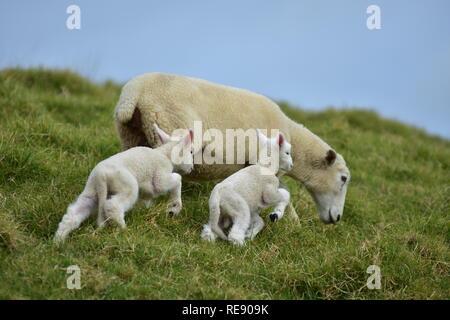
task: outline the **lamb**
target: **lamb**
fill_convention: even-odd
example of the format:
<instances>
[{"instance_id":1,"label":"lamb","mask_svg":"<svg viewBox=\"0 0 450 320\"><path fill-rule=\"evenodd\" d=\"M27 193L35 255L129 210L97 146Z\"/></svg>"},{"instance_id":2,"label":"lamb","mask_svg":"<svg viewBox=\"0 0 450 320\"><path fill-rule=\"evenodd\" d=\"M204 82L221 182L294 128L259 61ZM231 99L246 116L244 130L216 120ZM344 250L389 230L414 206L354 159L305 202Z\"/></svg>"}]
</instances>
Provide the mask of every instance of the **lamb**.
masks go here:
<instances>
[{"instance_id":1,"label":"lamb","mask_svg":"<svg viewBox=\"0 0 450 320\"><path fill-rule=\"evenodd\" d=\"M97 225L101 228L110 219L118 224L122 229L126 227L124 217L126 212L132 208L139 198L149 207L154 199L166 193L170 192L170 200L167 211L170 216L178 214L182 210L181 191L181 176L178 172L185 174L189 173L193 168L192 131L182 137L178 136L170 136L154 124L154 129L164 145L154 149L143 147L134 147L110 157L97 164L90 174L84 189L76 201L69 206L59 225L54 238L56 243L64 241L70 232L79 227L81 223L89 217L94 210L98 207Z\"/></svg>"},{"instance_id":2,"label":"lamb","mask_svg":"<svg viewBox=\"0 0 450 320\"><path fill-rule=\"evenodd\" d=\"M203 80L177 75L161 73L149 73L135 77L124 86L115 110L115 123L124 149L140 145L153 147L159 144L157 137L151 129L152 123L157 123L163 129L170 132L178 128L194 128L194 121L201 121L204 131L213 128L225 133L227 128L241 128L245 130L252 128L277 129L283 132L286 138L292 145L294 167L287 175L304 184L316 203L320 219L325 223L335 223L342 217L347 189L350 179L350 172L346 165L344 158L310 130L288 118L274 102L264 96L245 90L217 84ZM210 180L224 178L243 168L245 164L230 165L201 163L194 165L194 170L183 178L199 180ZM198 139L198 134L194 129L194 142ZM298 216L291 209L292 217Z\"/></svg>"},{"instance_id":3,"label":"lamb","mask_svg":"<svg viewBox=\"0 0 450 320\"><path fill-rule=\"evenodd\" d=\"M279 187L279 180L276 175L280 169L286 172L290 171L294 165L291 155L291 146L285 139L284 135L280 132L278 137L268 139L264 134L257 130L261 148L257 163L240 170L215 186L211 194L209 201L210 218L209 223L204 225L201 238L210 241L215 241L217 236L238 245L244 245L246 237L252 239L264 228L264 221L259 215L260 210L273 204L278 204L270 216L272 222L282 217L285 207L289 204L290 195L287 190ZM279 156L279 167L272 168L265 165L261 160L262 156L266 154L269 147L276 152L269 156ZM228 227L231 219L233 224L227 237L222 229Z\"/></svg>"}]
</instances>

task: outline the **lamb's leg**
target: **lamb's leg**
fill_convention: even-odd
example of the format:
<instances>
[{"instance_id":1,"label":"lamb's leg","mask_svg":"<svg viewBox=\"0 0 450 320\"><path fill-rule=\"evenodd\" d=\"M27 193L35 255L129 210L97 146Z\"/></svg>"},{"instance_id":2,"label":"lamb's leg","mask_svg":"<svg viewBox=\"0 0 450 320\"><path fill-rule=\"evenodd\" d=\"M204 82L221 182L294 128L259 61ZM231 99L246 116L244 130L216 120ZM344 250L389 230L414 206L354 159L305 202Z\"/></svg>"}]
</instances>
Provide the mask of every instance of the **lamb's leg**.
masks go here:
<instances>
[{"instance_id":1,"label":"lamb's leg","mask_svg":"<svg viewBox=\"0 0 450 320\"><path fill-rule=\"evenodd\" d=\"M171 216L178 215L182 208L181 189L182 188L181 177L179 174L173 173L177 175L175 184L174 188L170 191L170 201L168 204L168 212L169 216Z\"/></svg>"},{"instance_id":2,"label":"lamb's leg","mask_svg":"<svg viewBox=\"0 0 450 320\"><path fill-rule=\"evenodd\" d=\"M104 210L106 218L109 219L109 218L118 223L121 228L126 228L124 217L126 212L131 209L136 202L138 198L139 187L137 182L133 175L126 171L119 171L116 176L116 179L111 183L111 187L115 194L109 199L105 201Z\"/></svg>"},{"instance_id":3,"label":"lamb's leg","mask_svg":"<svg viewBox=\"0 0 450 320\"><path fill-rule=\"evenodd\" d=\"M153 199L143 199L143 201L147 209L151 207L153 203Z\"/></svg>"},{"instance_id":4,"label":"lamb's leg","mask_svg":"<svg viewBox=\"0 0 450 320\"><path fill-rule=\"evenodd\" d=\"M294 220L298 220L299 218L295 208L292 203L293 202L289 202L289 206L288 206L291 218Z\"/></svg>"},{"instance_id":5,"label":"lamb's leg","mask_svg":"<svg viewBox=\"0 0 450 320\"><path fill-rule=\"evenodd\" d=\"M67 212L63 217L61 222L60 222L54 238L54 240L56 243L64 241L70 232L76 229L80 226L83 221L85 221L96 208L97 206L97 198L93 195L87 194L83 192L73 204L69 205Z\"/></svg>"},{"instance_id":6,"label":"lamb's leg","mask_svg":"<svg viewBox=\"0 0 450 320\"><path fill-rule=\"evenodd\" d=\"M298 220L299 218L295 208L292 203L292 201L290 201L288 207L290 215L293 220ZM289 191L287 187L282 181L283 180L279 179L279 188L287 190L289 193Z\"/></svg>"},{"instance_id":7,"label":"lamb's leg","mask_svg":"<svg viewBox=\"0 0 450 320\"><path fill-rule=\"evenodd\" d=\"M214 242L216 240L217 236L212 230L209 224L205 224L203 227L201 234L201 238L206 241Z\"/></svg>"},{"instance_id":8,"label":"lamb's leg","mask_svg":"<svg viewBox=\"0 0 450 320\"><path fill-rule=\"evenodd\" d=\"M286 208L289 204L290 200L290 193L285 189L280 189L282 188L278 189L279 196L279 200L275 207L273 212L269 215L270 218L273 222L283 217Z\"/></svg>"},{"instance_id":9,"label":"lamb's leg","mask_svg":"<svg viewBox=\"0 0 450 320\"><path fill-rule=\"evenodd\" d=\"M281 218L284 214L284 212L289 203L290 199L290 193L285 189L280 188L276 189L269 184L263 192L263 196L266 202L270 204L276 203L276 205L273 211L269 216L273 222Z\"/></svg>"},{"instance_id":10,"label":"lamb's leg","mask_svg":"<svg viewBox=\"0 0 450 320\"><path fill-rule=\"evenodd\" d=\"M231 218L233 222L233 226L232 226L228 235L228 240L234 244L240 245L244 245L245 241L246 233L250 226L251 213L247 204L242 198L234 198L232 204L226 204L226 211Z\"/></svg>"},{"instance_id":11,"label":"lamb's leg","mask_svg":"<svg viewBox=\"0 0 450 320\"><path fill-rule=\"evenodd\" d=\"M158 192L163 193L170 192L170 199L167 208L167 212L169 216L178 215L182 208L181 192L182 182L181 184L182 178L178 173L172 173L156 178L154 182Z\"/></svg>"},{"instance_id":12,"label":"lamb's leg","mask_svg":"<svg viewBox=\"0 0 450 320\"><path fill-rule=\"evenodd\" d=\"M226 229L230 227L232 221L231 220L229 216L225 215L221 215L219 219L219 225L222 229Z\"/></svg>"},{"instance_id":13,"label":"lamb's leg","mask_svg":"<svg viewBox=\"0 0 450 320\"><path fill-rule=\"evenodd\" d=\"M259 215L258 213L253 213L251 217L251 221L250 226L246 233L246 238L254 239L255 236L263 229L264 225L265 225L263 220Z\"/></svg>"},{"instance_id":14,"label":"lamb's leg","mask_svg":"<svg viewBox=\"0 0 450 320\"><path fill-rule=\"evenodd\" d=\"M152 181L141 184L139 187L139 192L140 200L145 204L146 208L150 208L153 203L153 199L155 198L152 182L150 182Z\"/></svg>"}]
</instances>

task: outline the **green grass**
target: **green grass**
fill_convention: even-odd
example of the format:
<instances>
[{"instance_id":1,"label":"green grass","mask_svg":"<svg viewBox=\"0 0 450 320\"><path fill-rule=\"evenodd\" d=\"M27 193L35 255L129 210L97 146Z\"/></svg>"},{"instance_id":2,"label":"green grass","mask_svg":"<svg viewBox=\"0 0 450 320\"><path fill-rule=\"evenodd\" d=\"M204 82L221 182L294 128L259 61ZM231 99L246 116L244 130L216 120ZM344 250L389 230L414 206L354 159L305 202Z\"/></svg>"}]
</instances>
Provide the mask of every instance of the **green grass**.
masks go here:
<instances>
[{"instance_id":1,"label":"green grass","mask_svg":"<svg viewBox=\"0 0 450 320\"><path fill-rule=\"evenodd\" d=\"M287 178L300 219L296 224L288 217L272 224L264 213L266 226L257 238L244 247L236 247L221 240L214 244L201 242L199 235L203 223L208 220L207 200L214 183L185 183L183 187L184 209L179 217L172 219L165 216L165 198L149 210L142 206L135 207L127 216L128 229L124 232L113 226L98 231L92 218L72 234L62 247L52 245L52 236L68 205L82 190L88 174L96 163L121 150L112 115L121 87L110 82L98 86L72 72L38 69L0 71L0 299L11 299L324 299L450 299L450 205L450 142L397 122L384 119L372 111L330 109L322 112L306 112L281 104L286 113L312 130L345 156L352 175L343 220L335 226L324 225L319 221L314 204L302 186ZM374 263L381 268L382 287L379 291L366 288L367 267ZM70 264L81 267L81 290L67 290L66 285L66 269Z\"/></svg>"}]
</instances>

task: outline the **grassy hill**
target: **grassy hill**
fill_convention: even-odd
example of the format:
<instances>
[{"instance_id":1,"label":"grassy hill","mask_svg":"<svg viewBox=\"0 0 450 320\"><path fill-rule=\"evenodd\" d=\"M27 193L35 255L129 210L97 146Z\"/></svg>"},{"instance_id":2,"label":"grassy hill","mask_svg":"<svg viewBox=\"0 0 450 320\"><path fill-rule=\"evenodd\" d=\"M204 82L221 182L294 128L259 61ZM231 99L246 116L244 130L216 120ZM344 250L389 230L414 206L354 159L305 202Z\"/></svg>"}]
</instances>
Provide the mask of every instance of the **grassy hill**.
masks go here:
<instances>
[{"instance_id":1,"label":"grassy hill","mask_svg":"<svg viewBox=\"0 0 450 320\"><path fill-rule=\"evenodd\" d=\"M142 206L135 207L127 216L128 230L122 231L115 227L96 230L93 218L70 236L66 244L56 248L52 243L52 236L68 205L82 190L88 174L96 163L121 150L112 115L121 87L110 82L99 86L71 72L38 69L22 70L14 69L0 71L0 298L65 299L80 298L107 299L349 299L361 298L392 299L450 298L450 204L450 142L397 122L384 119L370 111L329 109L323 112L306 112L281 104L290 117L304 124L344 155L352 174L343 220L334 227L320 223L313 201L302 186L287 178L300 219L296 224L288 217L272 224L264 213L266 227L255 240L241 248L222 241L212 244L202 242L199 236L202 224L208 220L207 200L214 183L185 183L183 187L184 209L179 217L170 220L165 214L165 198L149 210ZM77 264L81 269L81 290L66 289L66 267ZM367 267L374 263L381 268L381 290L370 290L366 287Z\"/></svg>"}]
</instances>

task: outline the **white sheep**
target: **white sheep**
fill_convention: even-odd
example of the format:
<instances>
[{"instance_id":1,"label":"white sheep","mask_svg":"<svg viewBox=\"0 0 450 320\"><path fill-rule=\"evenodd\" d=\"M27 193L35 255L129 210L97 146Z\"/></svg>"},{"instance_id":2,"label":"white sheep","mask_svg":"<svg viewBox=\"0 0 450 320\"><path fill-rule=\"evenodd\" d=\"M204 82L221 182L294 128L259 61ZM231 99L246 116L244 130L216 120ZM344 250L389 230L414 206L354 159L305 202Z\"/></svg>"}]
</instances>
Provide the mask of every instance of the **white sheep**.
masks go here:
<instances>
[{"instance_id":1,"label":"white sheep","mask_svg":"<svg viewBox=\"0 0 450 320\"><path fill-rule=\"evenodd\" d=\"M194 128L194 121L201 121L204 130L217 129L224 135L227 128L241 128L245 130L252 128L277 129L283 132L292 145L294 166L288 175L304 184L314 199L319 210L320 219L326 223L334 223L342 217L347 188L350 178L350 174L343 157L316 135L303 126L289 119L273 101L261 95L245 90L212 83L204 80L177 75L161 73L148 73L133 78L123 88L115 112L115 121L124 149L140 145L155 147L159 142L151 127L154 122L169 133L178 128ZM208 180L224 178L243 168L244 164L231 165L211 164L195 164L194 169L186 178ZM194 142L199 138L194 129ZM293 217L298 217L292 209Z\"/></svg>"},{"instance_id":2,"label":"white sheep","mask_svg":"<svg viewBox=\"0 0 450 320\"><path fill-rule=\"evenodd\" d=\"M286 172L290 171L294 165L291 155L291 145L287 142L282 133L277 137L269 139L257 129L259 141L261 147L257 163L240 170L219 183L213 189L209 201L209 208L210 214L209 223L205 224L201 236L203 240L214 241L218 236L235 244L243 245L246 238L253 239L264 226L264 221L259 215L260 210L274 204L278 204L270 216L272 222L282 217L285 208L289 203L290 195L287 190L279 187L279 180L276 175L280 169ZM262 156L266 154L269 148L276 152L269 155L273 157L279 157L279 167L271 167L264 164L261 160ZM233 224L227 237L222 229L228 227L232 220Z\"/></svg>"},{"instance_id":3,"label":"white sheep","mask_svg":"<svg viewBox=\"0 0 450 320\"><path fill-rule=\"evenodd\" d=\"M126 227L124 217L126 212L132 208L138 199L143 200L149 208L154 198L170 192L170 200L167 211L169 215L176 215L182 210L181 191L181 175L176 172L187 174L193 169L192 134L191 130L185 137L175 136L169 136L155 124L154 128L164 145L154 149L147 147L135 147L112 156L98 163L91 172L85 187L76 201L69 206L59 225L54 238L55 242L64 241L70 232L79 227L81 223L89 217L94 210L98 207L97 225L102 228L106 221L110 219L118 223L122 228Z\"/></svg>"}]
</instances>

